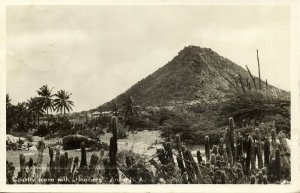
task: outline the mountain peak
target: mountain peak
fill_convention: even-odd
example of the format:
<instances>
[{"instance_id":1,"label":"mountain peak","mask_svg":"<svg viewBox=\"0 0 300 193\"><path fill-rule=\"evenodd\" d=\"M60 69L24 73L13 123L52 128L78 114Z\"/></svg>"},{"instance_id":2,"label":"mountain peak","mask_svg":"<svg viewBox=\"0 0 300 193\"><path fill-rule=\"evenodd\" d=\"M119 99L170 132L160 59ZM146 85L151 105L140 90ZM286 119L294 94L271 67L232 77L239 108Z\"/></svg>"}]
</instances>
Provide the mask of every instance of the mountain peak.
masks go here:
<instances>
[{"instance_id":1,"label":"mountain peak","mask_svg":"<svg viewBox=\"0 0 300 193\"><path fill-rule=\"evenodd\" d=\"M176 103L182 103L189 104L194 102L199 103L217 103L226 100L227 96L234 94L235 90L233 86L220 75L223 75L229 77L232 75L240 74L244 82L251 79L247 71L238 65L221 56L209 48L203 48L198 46L190 45L183 48L171 61L150 75L138 82L125 92L126 94L131 95L140 106L169 106ZM115 99L117 103L122 103L122 95L120 95Z\"/></svg>"}]
</instances>

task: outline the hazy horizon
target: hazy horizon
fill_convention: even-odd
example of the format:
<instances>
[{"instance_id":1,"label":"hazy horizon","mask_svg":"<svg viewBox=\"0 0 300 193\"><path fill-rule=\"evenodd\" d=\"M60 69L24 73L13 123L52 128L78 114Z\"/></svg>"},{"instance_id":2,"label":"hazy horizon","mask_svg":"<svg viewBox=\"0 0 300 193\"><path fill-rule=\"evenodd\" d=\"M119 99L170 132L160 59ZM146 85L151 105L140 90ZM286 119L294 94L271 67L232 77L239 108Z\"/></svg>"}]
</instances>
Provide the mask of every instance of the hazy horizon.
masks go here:
<instances>
[{"instance_id":1,"label":"hazy horizon","mask_svg":"<svg viewBox=\"0 0 300 193\"><path fill-rule=\"evenodd\" d=\"M7 11L7 50L6 79L7 91L15 104L37 95L36 90L46 83L50 88L54 87L54 92L63 89L72 93L71 99L75 104L74 111L77 112L94 108L114 98L128 89L134 84L152 73L173 59L185 46L192 45L210 48L222 56L243 67L248 66L254 75L258 75L256 55L256 48L259 52L262 80L268 79L268 83L290 92L290 31L289 8L284 6L220 6L80 6L8 6Z\"/></svg>"}]
</instances>

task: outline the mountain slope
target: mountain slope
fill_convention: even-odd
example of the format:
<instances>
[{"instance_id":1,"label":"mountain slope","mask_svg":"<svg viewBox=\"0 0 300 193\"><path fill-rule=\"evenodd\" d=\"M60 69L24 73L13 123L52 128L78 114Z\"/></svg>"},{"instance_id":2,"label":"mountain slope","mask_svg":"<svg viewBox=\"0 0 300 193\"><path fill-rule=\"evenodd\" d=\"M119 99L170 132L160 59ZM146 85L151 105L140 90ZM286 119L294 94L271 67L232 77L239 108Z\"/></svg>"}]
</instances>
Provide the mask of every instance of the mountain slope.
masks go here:
<instances>
[{"instance_id":1,"label":"mountain slope","mask_svg":"<svg viewBox=\"0 0 300 193\"><path fill-rule=\"evenodd\" d=\"M231 75L241 74L244 84L246 84L246 80L252 81L247 71L241 67L213 51L209 48L203 48L195 46L188 46L179 52L177 56L164 66L159 69L152 74L138 82L125 92L127 94L132 96L137 104L141 106L168 106L176 104L185 104L200 103L204 102L209 103L222 102L231 94L235 92L234 87L219 74L221 74L227 77L233 81ZM118 103L122 103L124 93L115 98ZM105 103L99 107L107 109L110 103ZM253 85L251 81L251 85L253 89ZM258 82L257 77L255 82Z\"/></svg>"}]
</instances>

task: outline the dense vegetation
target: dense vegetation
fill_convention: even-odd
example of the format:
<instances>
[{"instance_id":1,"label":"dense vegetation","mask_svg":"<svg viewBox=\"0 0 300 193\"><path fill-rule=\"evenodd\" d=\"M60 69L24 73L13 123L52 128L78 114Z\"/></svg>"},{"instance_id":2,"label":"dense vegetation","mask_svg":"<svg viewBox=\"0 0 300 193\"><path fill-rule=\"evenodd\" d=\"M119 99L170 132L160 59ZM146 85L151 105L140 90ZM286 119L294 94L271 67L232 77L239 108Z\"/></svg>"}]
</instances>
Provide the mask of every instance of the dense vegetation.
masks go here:
<instances>
[{"instance_id":1,"label":"dense vegetation","mask_svg":"<svg viewBox=\"0 0 300 193\"><path fill-rule=\"evenodd\" d=\"M20 167L16 176L14 162L6 161L6 182L9 184L19 183L20 184L99 184L108 183L117 184L126 182L133 184L154 184L158 183L179 184L258 184L281 183L286 180L290 181L291 174L290 161L290 150L284 133L280 132L278 135L273 128L265 137L261 137L261 132L266 132L266 130L255 129L252 135L244 136L235 131L233 119L229 117L229 127L222 136L218 145L212 145L209 136L205 136L205 155L198 151L195 159L191 151L182 144L180 135L176 135L172 141L164 143L162 148L157 149L157 153L148 160L144 157L129 151L122 151L118 153L117 134L117 117L113 116L111 120L111 131L113 135L110 140L110 144L108 154L105 154L104 148L100 150L100 157L95 153L91 156L89 164L86 155L86 142L80 142L81 154L81 158L77 157L69 157L68 152L60 155L60 149L55 150L56 153L54 158L54 149L49 146L49 155L50 159L49 166L44 171L41 166L43 159L43 153L46 147L44 142L40 141L38 145L38 156L35 163L31 157L27 162L24 155L20 153Z\"/></svg>"}]
</instances>

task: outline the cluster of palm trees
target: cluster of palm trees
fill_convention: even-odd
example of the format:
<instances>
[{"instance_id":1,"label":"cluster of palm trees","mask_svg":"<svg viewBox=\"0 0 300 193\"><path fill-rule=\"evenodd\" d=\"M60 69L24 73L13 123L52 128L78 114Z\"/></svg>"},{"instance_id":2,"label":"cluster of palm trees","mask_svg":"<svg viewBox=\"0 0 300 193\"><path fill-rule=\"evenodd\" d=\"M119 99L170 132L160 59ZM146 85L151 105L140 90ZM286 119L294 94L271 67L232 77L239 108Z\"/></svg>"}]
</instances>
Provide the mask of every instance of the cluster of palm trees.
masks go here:
<instances>
[{"instance_id":1,"label":"cluster of palm trees","mask_svg":"<svg viewBox=\"0 0 300 193\"><path fill-rule=\"evenodd\" d=\"M22 106L23 110L18 111L14 110L13 116L7 116L7 123L13 122L14 120L19 119L21 115L24 115L24 111L26 111L26 116L31 117L33 117L36 121L38 129L39 127L40 119L41 115L42 117L45 113L47 117L47 127L49 127L49 112L58 112L63 113L64 118L67 110L68 113L72 110L72 106L74 106L74 102L70 100L72 93L68 93L67 91L63 90L59 90L57 93L53 94L52 92L53 88L51 89L46 85L41 86L37 91L38 96L36 97L32 97L25 102L21 103L20 103L16 106ZM13 107L10 103L11 99L10 99L8 94L7 93L6 100L6 108L7 112L11 110L7 109Z\"/></svg>"}]
</instances>

